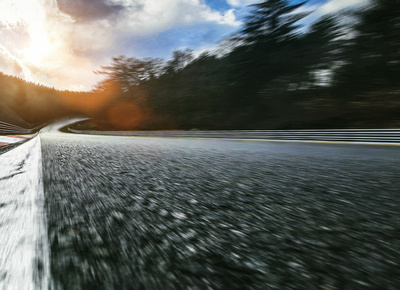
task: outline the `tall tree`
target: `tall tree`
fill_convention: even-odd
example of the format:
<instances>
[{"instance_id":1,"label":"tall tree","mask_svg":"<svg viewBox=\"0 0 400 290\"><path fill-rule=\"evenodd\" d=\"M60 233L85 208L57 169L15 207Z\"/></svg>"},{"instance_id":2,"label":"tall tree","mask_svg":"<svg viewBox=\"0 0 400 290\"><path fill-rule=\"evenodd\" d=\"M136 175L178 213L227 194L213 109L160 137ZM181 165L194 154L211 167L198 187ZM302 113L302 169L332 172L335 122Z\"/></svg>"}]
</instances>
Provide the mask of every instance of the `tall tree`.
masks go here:
<instances>
[{"instance_id":1,"label":"tall tree","mask_svg":"<svg viewBox=\"0 0 400 290\"><path fill-rule=\"evenodd\" d=\"M286 0L264 0L266 1L251 5L252 9L249 16L246 17L243 29L239 31L238 39L242 40L246 43L276 43L289 40L292 37L296 35L296 31L301 26L297 23L309 13L299 12L294 11L304 5L308 1L304 1L297 4L291 4Z\"/></svg>"},{"instance_id":2,"label":"tall tree","mask_svg":"<svg viewBox=\"0 0 400 290\"><path fill-rule=\"evenodd\" d=\"M193 50L189 49L185 49L187 50L181 51L177 50L173 52L172 58L169 62L168 60L165 70L169 73L175 73L181 70L192 61L194 57L193 54Z\"/></svg>"},{"instance_id":3,"label":"tall tree","mask_svg":"<svg viewBox=\"0 0 400 290\"><path fill-rule=\"evenodd\" d=\"M400 76L400 0L375 0L365 9L355 12L355 15L358 20L354 26L354 38L350 40L350 44L343 55L343 59L345 64L337 73L337 81L339 86L351 91L361 91L378 90L396 88L400 88L399 82Z\"/></svg>"},{"instance_id":4,"label":"tall tree","mask_svg":"<svg viewBox=\"0 0 400 290\"><path fill-rule=\"evenodd\" d=\"M231 92L234 106L241 106L245 105L254 106L257 101L257 94L266 84L274 79L290 72L298 68L298 60L296 59L299 42L299 30L300 26L299 21L308 15L308 13L300 12L295 12L306 3L306 1L296 4L291 4L285 0L267 0L250 6L254 9L252 9L249 16L245 19L244 26L233 38L240 44L229 55L231 66Z\"/></svg>"},{"instance_id":5,"label":"tall tree","mask_svg":"<svg viewBox=\"0 0 400 290\"><path fill-rule=\"evenodd\" d=\"M112 58L112 62L110 66L103 66L101 71L96 72L106 76L107 81L111 80L118 83L124 91L128 91L130 86L138 86L143 82L159 76L162 73L164 65L163 61L161 59L153 58L138 59L136 58L130 58L122 56Z\"/></svg>"}]
</instances>

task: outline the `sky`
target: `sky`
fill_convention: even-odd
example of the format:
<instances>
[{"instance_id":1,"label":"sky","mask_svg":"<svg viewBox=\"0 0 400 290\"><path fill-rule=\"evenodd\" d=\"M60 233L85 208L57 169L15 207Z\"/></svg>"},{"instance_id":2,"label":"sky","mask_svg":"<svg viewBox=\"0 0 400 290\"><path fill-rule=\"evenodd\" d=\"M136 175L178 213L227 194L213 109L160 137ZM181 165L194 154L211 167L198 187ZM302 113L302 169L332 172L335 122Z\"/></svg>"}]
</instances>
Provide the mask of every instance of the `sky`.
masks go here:
<instances>
[{"instance_id":1,"label":"sky","mask_svg":"<svg viewBox=\"0 0 400 290\"><path fill-rule=\"evenodd\" d=\"M93 72L110 63L112 57L122 55L139 58L146 57L157 57L168 59L174 50L192 49L197 53L215 48L220 40L238 30L244 17L248 11L248 5L260 1L254 0L0 0L0 72L16 76L32 82L60 89L77 90L90 90L101 78ZM366 4L369 0L310 0L303 9L309 9L315 12L306 21L311 22L323 14L338 11L350 6Z\"/></svg>"}]
</instances>

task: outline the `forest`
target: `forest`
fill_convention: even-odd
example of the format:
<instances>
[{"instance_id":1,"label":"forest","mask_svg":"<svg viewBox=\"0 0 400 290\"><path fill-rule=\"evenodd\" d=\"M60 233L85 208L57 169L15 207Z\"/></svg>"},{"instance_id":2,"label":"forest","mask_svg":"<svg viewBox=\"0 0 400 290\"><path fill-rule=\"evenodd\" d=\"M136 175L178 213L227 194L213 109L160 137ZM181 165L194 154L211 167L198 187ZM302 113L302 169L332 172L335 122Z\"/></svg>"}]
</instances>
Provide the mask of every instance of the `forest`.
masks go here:
<instances>
[{"instance_id":1,"label":"forest","mask_svg":"<svg viewBox=\"0 0 400 290\"><path fill-rule=\"evenodd\" d=\"M399 128L400 122L400 0L374 0L370 5L323 16L308 25L305 19L311 13L301 9L307 1L295 4L285 0L267 0L251 6L250 11L237 32L222 39L218 49L197 55L190 49L174 52L170 60L117 56L98 71L104 78L91 92L78 92L60 91L32 84L4 75L0 75L0 117L24 125L48 122L59 117L75 115L91 117L91 121L79 125L80 128L99 130L171 130L264 129L363 128Z\"/></svg>"}]
</instances>

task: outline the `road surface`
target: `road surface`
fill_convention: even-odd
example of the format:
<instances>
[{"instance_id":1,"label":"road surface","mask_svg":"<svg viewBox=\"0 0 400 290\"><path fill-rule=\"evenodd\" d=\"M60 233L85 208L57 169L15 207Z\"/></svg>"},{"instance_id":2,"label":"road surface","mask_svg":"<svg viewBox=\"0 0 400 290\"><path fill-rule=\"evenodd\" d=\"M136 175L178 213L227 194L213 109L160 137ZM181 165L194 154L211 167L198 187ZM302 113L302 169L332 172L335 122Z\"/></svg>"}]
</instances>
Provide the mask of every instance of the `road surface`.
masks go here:
<instances>
[{"instance_id":1,"label":"road surface","mask_svg":"<svg viewBox=\"0 0 400 290\"><path fill-rule=\"evenodd\" d=\"M51 127L40 132L45 204L44 208L48 239L48 262L39 267L44 274L49 266L48 282L53 289L370 289L397 289L400 282L400 147L386 146L335 145L154 138L79 135L58 133Z\"/></svg>"}]
</instances>

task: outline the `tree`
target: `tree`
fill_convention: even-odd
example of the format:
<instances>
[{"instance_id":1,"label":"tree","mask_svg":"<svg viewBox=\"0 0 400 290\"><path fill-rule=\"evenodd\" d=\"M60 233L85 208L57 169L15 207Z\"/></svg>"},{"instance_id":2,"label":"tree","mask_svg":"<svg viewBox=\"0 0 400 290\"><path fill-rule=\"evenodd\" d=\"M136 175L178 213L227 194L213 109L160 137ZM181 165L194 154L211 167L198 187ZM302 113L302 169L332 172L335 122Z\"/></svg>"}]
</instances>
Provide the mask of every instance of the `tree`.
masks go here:
<instances>
[{"instance_id":1,"label":"tree","mask_svg":"<svg viewBox=\"0 0 400 290\"><path fill-rule=\"evenodd\" d=\"M299 76L299 82L308 82L311 86L321 84L321 74L333 76L332 75L335 68L341 60L341 52L343 51L346 41L343 37L345 33L344 28L340 21L336 15L329 14L323 16L310 25L308 31L300 36L300 39L295 56L298 70L294 69L293 74ZM324 86L331 86L333 82L329 81L324 83Z\"/></svg>"},{"instance_id":2,"label":"tree","mask_svg":"<svg viewBox=\"0 0 400 290\"><path fill-rule=\"evenodd\" d=\"M153 58L138 59L136 58L130 58L123 56L114 57L110 66L103 66L101 70L96 73L105 75L107 80L111 80L119 83L123 91L127 91L132 86L137 86L146 81L159 76L163 71L164 64L161 59Z\"/></svg>"},{"instance_id":3,"label":"tree","mask_svg":"<svg viewBox=\"0 0 400 290\"><path fill-rule=\"evenodd\" d=\"M348 90L361 92L364 91L399 88L400 68L400 0L375 0L366 8L355 12L354 15L357 21L353 28L355 37L349 41L349 45L342 55L344 64L338 71L336 80L339 87Z\"/></svg>"},{"instance_id":4,"label":"tree","mask_svg":"<svg viewBox=\"0 0 400 290\"><path fill-rule=\"evenodd\" d=\"M300 26L299 21L309 14L295 11L305 4L306 1L296 4L291 4L285 0L267 0L257 4L251 5L252 9L249 16L245 20L244 27L232 38L240 44L230 53L229 58L231 65L230 75L231 93L234 106L240 106L247 105L252 106L257 105L257 93L269 82L285 74L290 74L293 70L304 69L303 64L297 60L297 52L301 43L299 36L299 30Z\"/></svg>"},{"instance_id":5,"label":"tree","mask_svg":"<svg viewBox=\"0 0 400 290\"><path fill-rule=\"evenodd\" d=\"M181 51L177 50L173 52L173 55L171 60L167 62L167 64L165 68L165 71L169 73L175 73L181 70L188 64L192 61L194 57L193 55L193 51L189 49L185 49L187 50Z\"/></svg>"},{"instance_id":6,"label":"tree","mask_svg":"<svg viewBox=\"0 0 400 290\"><path fill-rule=\"evenodd\" d=\"M246 43L281 42L290 39L301 26L297 22L309 14L305 13L293 12L297 9L304 5L308 1L304 1L297 4L289 4L289 2L285 0L267 0L250 6L253 8L249 16L246 17L243 29L239 33L239 39L243 40Z\"/></svg>"}]
</instances>

